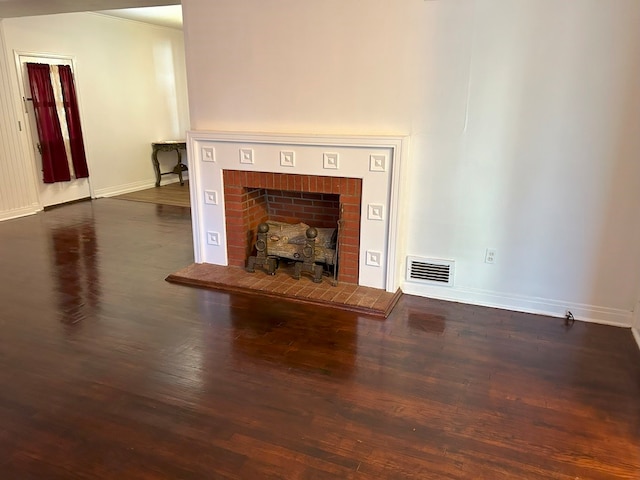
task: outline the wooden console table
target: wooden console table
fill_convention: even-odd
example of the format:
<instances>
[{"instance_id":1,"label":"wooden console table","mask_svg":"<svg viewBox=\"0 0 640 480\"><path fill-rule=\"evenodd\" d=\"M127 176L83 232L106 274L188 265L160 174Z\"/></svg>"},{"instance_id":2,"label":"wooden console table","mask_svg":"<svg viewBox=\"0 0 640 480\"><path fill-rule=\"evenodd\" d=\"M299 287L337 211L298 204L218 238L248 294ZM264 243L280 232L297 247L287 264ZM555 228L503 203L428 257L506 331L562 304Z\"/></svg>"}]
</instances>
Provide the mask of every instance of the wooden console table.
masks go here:
<instances>
[{"instance_id":1,"label":"wooden console table","mask_svg":"<svg viewBox=\"0 0 640 480\"><path fill-rule=\"evenodd\" d=\"M181 185L185 184L181 173L188 170L187 166L182 161L182 156L181 151L186 149L186 141L163 141L161 142L156 142L152 143L152 159L156 177L156 187L160 187L161 176L169 174L177 174ZM171 171L161 173L159 162L157 156L159 151L175 151L177 154L177 163Z\"/></svg>"}]
</instances>

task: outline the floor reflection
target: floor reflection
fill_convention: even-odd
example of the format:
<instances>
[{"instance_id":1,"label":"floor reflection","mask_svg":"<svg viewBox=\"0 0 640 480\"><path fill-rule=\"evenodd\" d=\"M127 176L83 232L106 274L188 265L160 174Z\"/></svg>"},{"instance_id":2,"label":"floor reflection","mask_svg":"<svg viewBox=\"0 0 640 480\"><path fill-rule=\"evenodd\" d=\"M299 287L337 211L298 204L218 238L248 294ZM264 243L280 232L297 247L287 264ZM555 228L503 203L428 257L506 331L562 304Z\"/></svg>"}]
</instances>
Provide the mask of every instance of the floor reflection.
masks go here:
<instances>
[{"instance_id":1,"label":"floor reflection","mask_svg":"<svg viewBox=\"0 0 640 480\"><path fill-rule=\"evenodd\" d=\"M185 213L190 211L190 207L181 206L164 204L155 204L155 212L157 217L161 218L169 216L182 217Z\"/></svg>"},{"instance_id":2,"label":"floor reflection","mask_svg":"<svg viewBox=\"0 0 640 480\"><path fill-rule=\"evenodd\" d=\"M415 311L409 311L408 316L408 326L413 330L441 335L445 332L446 317L441 315L434 314Z\"/></svg>"},{"instance_id":3,"label":"floor reflection","mask_svg":"<svg viewBox=\"0 0 640 480\"><path fill-rule=\"evenodd\" d=\"M95 227L93 220L85 220L79 223L51 229L51 242L53 270L57 286L56 290L60 311L60 322L71 325L76 324L86 318L87 314L99 306L100 282L98 267L98 248Z\"/></svg>"},{"instance_id":4,"label":"floor reflection","mask_svg":"<svg viewBox=\"0 0 640 480\"><path fill-rule=\"evenodd\" d=\"M232 309L231 318L231 332L234 359L245 360L249 359L267 364L276 364L287 368L341 378L347 378L353 376L357 354L357 322L345 327L343 322L339 322L340 328L325 318L317 317L303 318L303 316L279 315L277 311L257 311L250 318L245 314L234 314Z\"/></svg>"}]
</instances>

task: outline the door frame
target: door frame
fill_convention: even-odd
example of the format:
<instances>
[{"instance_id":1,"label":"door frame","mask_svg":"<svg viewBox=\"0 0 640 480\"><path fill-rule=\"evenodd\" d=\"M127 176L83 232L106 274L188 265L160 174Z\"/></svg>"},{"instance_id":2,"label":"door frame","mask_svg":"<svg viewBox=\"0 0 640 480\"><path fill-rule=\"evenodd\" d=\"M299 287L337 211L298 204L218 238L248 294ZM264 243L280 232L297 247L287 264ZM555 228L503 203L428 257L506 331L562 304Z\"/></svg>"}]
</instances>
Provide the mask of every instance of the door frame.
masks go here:
<instances>
[{"instance_id":1,"label":"door frame","mask_svg":"<svg viewBox=\"0 0 640 480\"><path fill-rule=\"evenodd\" d=\"M83 136L86 139L84 126L86 125L84 119L81 96L78 87L78 74L77 70L76 59L74 55L68 55L18 50L13 49L18 88L19 101L23 127L26 134L22 136L23 145L29 153L29 158L33 175L34 185L38 199L40 209L44 208L40 192L41 173L37 169L37 160L35 156L35 149L33 143L33 139L37 138L37 133L32 131L26 108L26 97L24 89L24 80L21 57L37 57L47 59L69 61L71 64L75 85L76 83L76 94L80 118L80 123L83 128ZM89 190L89 194L92 199L96 199L93 182L90 178L87 178ZM93 171L90 161L87 154L87 161L89 172ZM86 140L85 142L85 153L86 151Z\"/></svg>"}]
</instances>

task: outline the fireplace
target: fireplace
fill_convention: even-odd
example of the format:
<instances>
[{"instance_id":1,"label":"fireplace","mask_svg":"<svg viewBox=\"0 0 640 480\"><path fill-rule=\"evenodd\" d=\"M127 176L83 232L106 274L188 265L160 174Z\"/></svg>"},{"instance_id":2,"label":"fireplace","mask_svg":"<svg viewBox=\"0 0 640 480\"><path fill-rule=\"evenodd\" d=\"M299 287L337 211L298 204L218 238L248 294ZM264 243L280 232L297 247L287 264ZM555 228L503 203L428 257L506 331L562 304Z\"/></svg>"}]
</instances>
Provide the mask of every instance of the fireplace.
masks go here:
<instances>
[{"instance_id":1,"label":"fireplace","mask_svg":"<svg viewBox=\"0 0 640 480\"><path fill-rule=\"evenodd\" d=\"M302 222L317 228L337 228L337 222L342 217L342 223L338 238L338 278L343 282L358 284L360 240L361 179L353 178L241 171L237 170L223 170L228 265L244 266L247 258L252 254L253 245L258 224L268 220L292 223Z\"/></svg>"},{"instance_id":2,"label":"fireplace","mask_svg":"<svg viewBox=\"0 0 640 480\"><path fill-rule=\"evenodd\" d=\"M338 219L342 215L340 242L338 250L339 281L395 292L399 285L397 260L399 256L397 207L400 196L400 159L406 139L402 137L366 137L305 135L252 134L191 131L187 140L190 176L195 262L242 267L251 253L257 225L267 219L288 222L301 222L317 227L336 227Z\"/></svg>"}]
</instances>

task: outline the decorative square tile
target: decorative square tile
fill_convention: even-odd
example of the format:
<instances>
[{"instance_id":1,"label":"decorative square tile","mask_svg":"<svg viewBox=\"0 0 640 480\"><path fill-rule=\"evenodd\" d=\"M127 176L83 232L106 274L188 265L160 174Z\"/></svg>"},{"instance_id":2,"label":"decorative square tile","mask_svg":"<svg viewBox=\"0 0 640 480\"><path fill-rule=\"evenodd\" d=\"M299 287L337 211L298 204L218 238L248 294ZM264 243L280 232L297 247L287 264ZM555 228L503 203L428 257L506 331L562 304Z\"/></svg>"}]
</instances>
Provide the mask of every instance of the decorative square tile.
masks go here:
<instances>
[{"instance_id":1,"label":"decorative square tile","mask_svg":"<svg viewBox=\"0 0 640 480\"><path fill-rule=\"evenodd\" d=\"M207 243L211 245L218 246L220 245L220 234L217 232L213 232L209 231L208 233L207 231Z\"/></svg>"},{"instance_id":2,"label":"decorative square tile","mask_svg":"<svg viewBox=\"0 0 640 480\"><path fill-rule=\"evenodd\" d=\"M387 167L387 156L383 154L370 154L370 163L369 170L373 172L385 172Z\"/></svg>"},{"instance_id":3,"label":"decorative square tile","mask_svg":"<svg viewBox=\"0 0 640 480\"><path fill-rule=\"evenodd\" d=\"M240 159L240 163L247 164L253 164L254 162L254 153L253 149L249 148L241 148L239 151Z\"/></svg>"},{"instance_id":4,"label":"decorative square tile","mask_svg":"<svg viewBox=\"0 0 640 480\"><path fill-rule=\"evenodd\" d=\"M294 167L295 165L295 152L293 151L281 151L280 154L280 165L286 167Z\"/></svg>"},{"instance_id":5,"label":"decorative square tile","mask_svg":"<svg viewBox=\"0 0 640 480\"><path fill-rule=\"evenodd\" d=\"M213 147L202 147L201 152L201 157L202 161L211 162L215 162L215 148Z\"/></svg>"},{"instance_id":6,"label":"decorative square tile","mask_svg":"<svg viewBox=\"0 0 640 480\"><path fill-rule=\"evenodd\" d=\"M205 202L206 204L217 205L218 203L218 192L216 191L207 190L204 192L205 196Z\"/></svg>"},{"instance_id":7,"label":"decorative square tile","mask_svg":"<svg viewBox=\"0 0 640 480\"><path fill-rule=\"evenodd\" d=\"M366 264L370 266L380 267L381 265L381 255L383 255L379 252L366 250Z\"/></svg>"},{"instance_id":8,"label":"decorative square tile","mask_svg":"<svg viewBox=\"0 0 640 480\"><path fill-rule=\"evenodd\" d=\"M339 154L337 153L329 153L327 152L323 154L323 168L326 169L338 169L339 167Z\"/></svg>"},{"instance_id":9,"label":"decorative square tile","mask_svg":"<svg viewBox=\"0 0 640 480\"><path fill-rule=\"evenodd\" d=\"M372 220L382 221L384 217L384 206L381 204L368 204L368 212L367 219Z\"/></svg>"}]
</instances>

